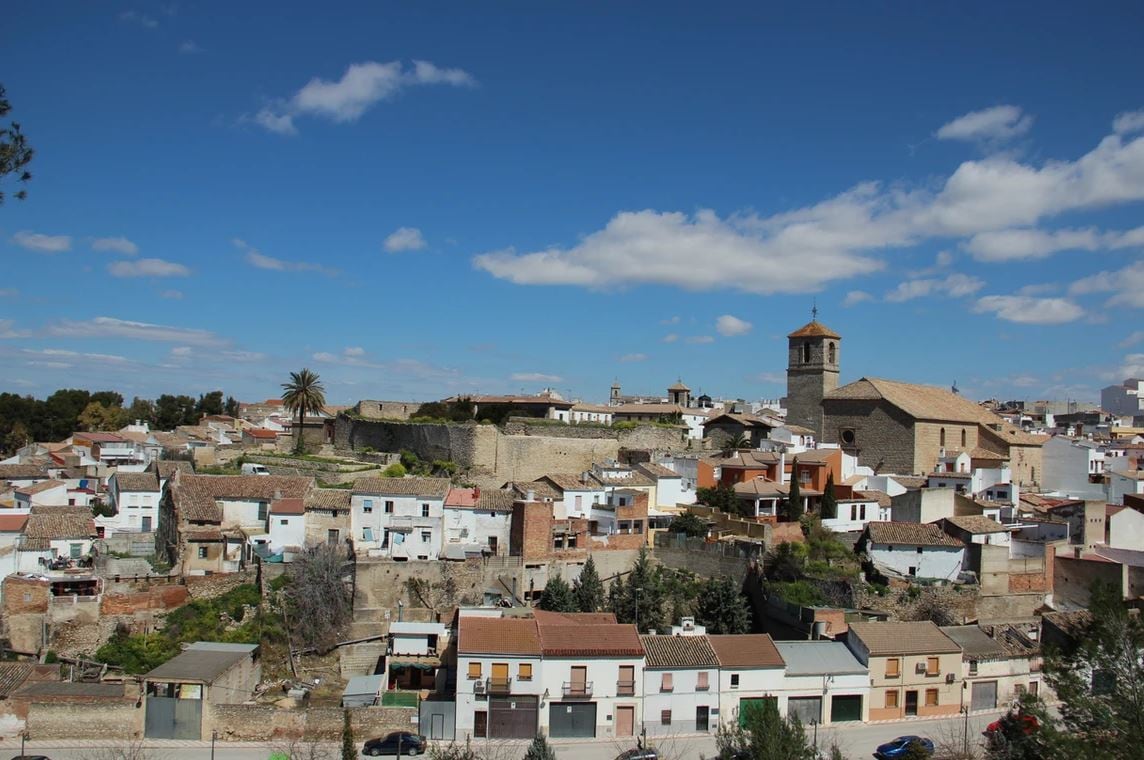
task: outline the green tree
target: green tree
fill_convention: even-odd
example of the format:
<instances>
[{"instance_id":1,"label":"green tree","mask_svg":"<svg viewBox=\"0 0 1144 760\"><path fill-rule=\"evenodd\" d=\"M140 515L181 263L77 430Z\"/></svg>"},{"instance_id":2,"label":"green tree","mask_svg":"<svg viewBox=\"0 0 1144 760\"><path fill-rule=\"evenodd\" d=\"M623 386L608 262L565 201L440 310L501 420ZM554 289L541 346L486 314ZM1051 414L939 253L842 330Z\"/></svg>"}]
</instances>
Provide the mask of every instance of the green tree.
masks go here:
<instances>
[{"instance_id":1,"label":"green tree","mask_svg":"<svg viewBox=\"0 0 1144 760\"><path fill-rule=\"evenodd\" d=\"M541 609L556 612L576 612L579 608L571 586L559 575L555 575L548 579L537 606Z\"/></svg>"},{"instance_id":2,"label":"green tree","mask_svg":"<svg viewBox=\"0 0 1144 760\"><path fill-rule=\"evenodd\" d=\"M79 389L60 389L51 394L36 411L43 416L46 423L46 431L33 430L36 440L46 440L57 441L69 435L76 430L78 417L91 400L91 395L88 391Z\"/></svg>"},{"instance_id":3,"label":"green tree","mask_svg":"<svg viewBox=\"0 0 1144 760\"><path fill-rule=\"evenodd\" d=\"M283 392L281 397L287 409L297 415L298 423L294 444L295 451L299 453L304 452L303 433L304 417L309 413L320 413L325 405L324 387L318 375L305 367L301 371L291 373L289 382L282 384Z\"/></svg>"},{"instance_id":4,"label":"green tree","mask_svg":"<svg viewBox=\"0 0 1144 760\"><path fill-rule=\"evenodd\" d=\"M578 577L573 583L573 591L579 611L590 613L597 612L603 607L605 600L605 591L593 558L590 554Z\"/></svg>"},{"instance_id":5,"label":"green tree","mask_svg":"<svg viewBox=\"0 0 1144 760\"><path fill-rule=\"evenodd\" d=\"M397 478L402 478L406 476L407 472L405 467L399 462L394 462L385 468L382 473L384 477Z\"/></svg>"},{"instance_id":6,"label":"green tree","mask_svg":"<svg viewBox=\"0 0 1144 760\"><path fill-rule=\"evenodd\" d=\"M703 519L692 513L688 512L674 517L668 527L669 532L683 534L692 537L706 537L708 533L708 525Z\"/></svg>"},{"instance_id":7,"label":"green tree","mask_svg":"<svg viewBox=\"0 0 1144 760\"><path fill-rule=\"evenodd\" d=\"M805 730L796 715L785 719L779 715L776 698L765 698L757 702L748 703L739 707L746 712L742 718L742 726L721 726L716 737L717 760L814 760L816 751L808 739Z\"/></svg>"},{"instance_id":8,"label":"green tree","mask_svg":"<svg viewBox=\"0 0 1144 760\"><path fill-rule=\"evenodd\" d=\"M708 634L742 634L750 632L750 613L746 598L731 577L725 576L721 578L711 578L704 582L698 594L695 618L696 622L705 626Z\"/></svg>"},{"instance_id":9,"label":"green tree","mask_svg":"<svg viewBox=\"0 0 1144 760\"><path fill-rule=\"evenodd\" d=\"M30 433L22 420L16 420L11 425L7 432L3 435L3 439L0 443L0 450L7 454L11 454L30 443Z\"/></svg>"},{"instance_id":10,"label":"green tree","mask_svg":"<svg viewBox=\"0 0 1144 760\"><path fill-rule=\"evenodd\" d=\"M343 711L343 723L341 752L342 760L358 760L358 752L351 724L349 709Z\"/></svg>"},{"instance_id":11,"label":"green tree","mask_svg":"<svg viewBox=\"0 0 1144 760\"><path fill-rule=\"evenodd\" d=\"M125 417L128 423L133 423L137 421L142 421L151 424L155 424L155 416L156 412L155 405L152 401L138 397L134 397L131 404L125 411Z\"/></svg>"},{"instance_id":12,"label":"green tree","mask_svg":"<svg viewBox=\"0 0 1144 760\"><path fill-rule=\"evenodd\" d=\"M170 431L181 425L192 425L198 422L198 417L196 413L196 399L188 395L181 395L163 394L156 399L155 406L155 427L163 431Z\"/></svg>"},{"instance_id":13,"label":"green tree","mask_svg":"<svg viewBox=\"0 0 1144 760\"><path fill-rule=\"evenodd\" d=\"M224 413L229 416L236 418L239 418L240 404L233 396L227 396L224 406Z\"/></svg>"},{"instance_id":14,"label":"green tree","mask_svg":"<svg viewBox=\"0 0 1144 760\"><path fill-rule=\"evenodd\" d=\"M650 629L663 630L665 622L663 605L664 597L660 577L651 562L646 548L641 548L639 555L627 579L616 592L609 594L609 605L620 623L637 623L640 632L645 632Z\"/></svg>"},{"instance_id":15,"label":"green tree","mask_svg":"<svg viewBox=\"0 0 1144 760\"><path fill-rule=\"evenodd\" d=\"M827 480L820 506L820 515L822 519L833 519L837 517L837 502L835 494L835 486L832 472L828 472Z\"/></svg>"},{"instance_id":16,"label":"green tree","mask_svg":"<svg viewBox=\"0 0 1144 760\"><path fill-rule=\"evenodd\" d=\"M697 503L718 509L727 513L734 514L739 511L738 501L732 487L722 483L714 487L697 488L696 493Z\"/></svg>"},{"instance_id":17,"label":"green tree","mask_svg":"<svg viewBox=\"0 0 1144 760\"><path fill-rule=\"evenodd\" d=\"M84 431L109 431L116 430L123 426L124 412L120 407L108 407L97 401L91 401L80 414L77 419L77 427Z\"/></svg>"},{"instance_id":18,"label":"green tree","mask_svg":"<svg viewBox=\"0 0 1144 760\"><path fill-rule=\"evenodd\" d=\"M26 183L33 177L27 168L34 155L34 151L28 143L19 123L11 120L7 125L0 123L0 180L12 174L18 183ZM6 118L12 109L6 96L5 88L0 84L0 119ZM22 201L26 196L26 190L22 188L14 193L15 198ZM4 192L0 190L0 205L5 200Z\"/></svg>"},{"instance_id":19,"label":"green tree","mask_svg":"<svg viewBox=\"0 0 1144 760\"><path fill-rule=\"evenodd\" d=\"M798 580L803 577L806 564L806 549L803 545L783 541L765 554L764 559L764 575L769 581L788 582Z\"/></svg>"},{"instance_id":20,"label":"green tree","mask_svg":"<svg viewBox=\"0 0 1144 760\"><path fill-rule=\"evenodd\" d=\"M203 395L201 394L196 405L196 412L200 417L211 415L220 415L224 412L223 397L223 393L220 389Z\"/></svg>"},{"instance_id":21,"label":"green tree","mask_svg":"<svg viewBox=\"0 0 1144 760\"><path fill-rule=\"evenodd\" d=\"M725 457L732 455L739 450L751 448L750 439L742 432L737 435L726 439L721 447L721 454Z\"/></svg>"},{"instance_id":22,"label":"green tree","mask_svg":"<svg viewBox=\"0 0 1144 760\"><path fill-rule=\"evenodd\" d=\"M788 495L785 512L789 521L794 522L798 521L804 513L804 509L800 490L800 486L798 476L798 460L796 456L793 461Z\"/></svg>"},{"instance_id":23,"label":"green tree","mask_svg":"<svg viewBox=\"0 0 1144 760\"><path fill-rule=\"evenodd\" d=\"M524 760L556 760L556 755L555 751L548 743L546 739L543 735L538 733L529 746L524 756Z\"/></svg>"}]
</instances>

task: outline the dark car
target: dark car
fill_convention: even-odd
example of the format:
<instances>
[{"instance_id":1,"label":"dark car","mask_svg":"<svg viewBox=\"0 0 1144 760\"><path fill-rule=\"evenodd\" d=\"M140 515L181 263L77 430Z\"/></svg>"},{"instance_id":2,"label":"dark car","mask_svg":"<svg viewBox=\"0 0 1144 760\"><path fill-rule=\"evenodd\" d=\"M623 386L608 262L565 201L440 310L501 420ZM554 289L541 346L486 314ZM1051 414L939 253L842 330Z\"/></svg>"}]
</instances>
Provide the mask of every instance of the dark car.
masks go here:
<instances>
[{"instance_id":1,"label":"dark car","mask_svg":"<svg viewBox=\"0 0 1144 760\"><path fill-rule=\"evenodd\" d=\"M659 760L659 755L656 749L650 748L633 748L623 752L614 759L617 760Z\"/></svg>"},{"instance_id":2,"label":"dark car","mask_svg":"<svg viewBox=\"0 0 1144 760\"><path fill-rule=\"evenodd\" d=\"M47 756L29 755L21 755L17 756L13 756L11 760L51 760Z\"/></svg>"},{"instance_id":3,"label":"dark car","mask_svg":"<svg viewBox=\"0 0 1144 760\"><path fill-rule=\"evenodd\" d=\"M928 756L934 754L934 744L932 740L922 737L910 735L895 738L891 741L878 746L872 755L879 760L893 760L906 756L914 746L920 746Z\"/></svg>"},{"instance_id":4,"label":"dark car","mask_svg":"<svg viewBox=\"0 0 1144 760\"><path fill-rule=\"evenodd\" d=\"M415 756L425 752L427 745L426 737L408 732L393 732L383 738L376 738L366 741L363 747L363 754L372 756L387 755L398 755L400 750L400 756Z\"/></svg>"}]
</instances>

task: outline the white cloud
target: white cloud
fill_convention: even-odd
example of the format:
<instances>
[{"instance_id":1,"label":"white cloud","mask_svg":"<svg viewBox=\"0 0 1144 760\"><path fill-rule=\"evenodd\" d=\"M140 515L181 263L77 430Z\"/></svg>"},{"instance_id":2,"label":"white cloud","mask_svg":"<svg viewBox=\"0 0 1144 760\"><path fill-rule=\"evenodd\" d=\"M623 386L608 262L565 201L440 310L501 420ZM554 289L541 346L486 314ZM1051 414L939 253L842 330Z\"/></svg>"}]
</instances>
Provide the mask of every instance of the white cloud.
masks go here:
<instances>
[{"instance_id":1,"label":"white cloud","mask_svg":"<svg viewBox=\"0 0 1144 760\"><path fill-rule=\"evenodd\" d=\"M221 351L220 356L226 360L245 363L263 362L267 358L265 353L250 351Z\"/></svg>"},{"instance_id":2,"label":"white cloud","mask_svg":"<svg viewBox=\"0 0 1144 760\"><path fill-rule=\"evenodd\" d=\"M1117 344L1120 348L1125 348L1133 346L1144 341L1144 330L1136 331L1130 334Z\"/></svg>"},{"instance_id":3,"label":"white cloud","mask_svg":"<svg viewBox=\"0 0 1144 760\"><path fill-rule=\"evenodd\" d=\"M867 292L858 290L848 292L843 301L843 306L847 308L852 307L860 303L875 300L874 296Z\"/></svg>"},{"instance_id":4,"label":"white cloud","mask_svg":"<svg viewBox=\"0 0 1144 760\"><path fill-rule=\"evenodd\" d=\"M315 263L283 260L263 254L257 249L251 246L241 239L233 239L233 244L245 253L245 259L250 265L260 269L283 272L300 271L313 271L329 276L335 276L338 271Z\"/></svg>"},{"instance_id":5,"label":"white cloud","mask_svg":"<svg viewBox=\"0 0 1144 760\"><path fill-rule=\"evenodd\" d=\"M906 301L931 295L944 295L955 298L971 295L981 289L985 283L978 278L958 273L954 273L943 279L921 279L902 282L892 291L886 294L885 301L893 303Z\"/></svg>"},{"instance_id":6,"label":"white cloud","mask_svg":"<svg viewBox=\"0 0 1144 760\"><path fill-rule=\"evenodd\" d=\"M174 300L181 300L184 296L183 292L176 289L169 289L162 292L160 296L165 299Z\"/></svg>"},{"instance_id":7,"label":"white cloud","mask_svg":"<svg viewBox=\"0 0 1144 760\"><path fill-rule=\"evenodd\" d=\"M1106 306L1127 306L1137 308L1144 308L1144 260L1140 260L1118 271L1102 271L1074 282L1070 287L1069 292L1074 295L1108 292L1113 294L1107 302Z\"/></svg>"},{"instance_id":8,"label":"white cloud","mask_svg":"<svg viewBox=\"0 0 1144 760\"><path fill-rule=\"evenodd\" d=\"M660 323L662 325L672 325L679 324L681 320L681 316L676 315L667 319L661 320Z\"/></svg>"},{"instance_id":9,"label":"white cloud","mask_svg":"<svg viewBox=\"0 0 1144 760\"><path fill-rule=\"evenodd\" d=\"M988 232L1032 227L1056 215L1144 200L1144 135L1131 140L1113 133L1076 160L1052 160L1033 165L1002 156L964 162L936 189L867 182L817 204L769 216L741 213L721 218L708 209L692 215L654 210L622 211L572 245L519 252L512 248L475 255L473 264L496 277L524 285L576 285L600 290L647 284L669 285L691 290L730 288L758 294L813 292L834 281L867 275L887 267L882 253L932 240L959 239Z\"/></svg>"},{"instance_id":10,"label":"white cloud","mask_svg":"<svg viewBox=\"0 0 1144 760\"><path fill-rule=\"evenodd\" d=\"M319 116L339 124L357 120L373 105L392 98L408 87L424 85L448 85L456 87L470 87L476 84L475 79L464 70L453 68L441 68L427 61L415 61L408 67L398 60L385 63L370 61L350 65L338 81L330 81L315 77L288 99L264 107L252 119L271 131L289 135L295 132L294 118L301 116Z\"/></svg>"},{"instance_id":11,"label":"white cloud","mask_svg":"<svg viewBox=\"0 0 1144 760\"><path fill-rule=\"evenodd\" d=\"M147 15L132 10L128 10L119 14L119 19L124 22L137 24L146 28L152 29L158 27L158 21Z\"/></svg>"},{"instance_id":12,"label":"white cloud","mask_svg":"<svg viewBox=\"0 0 1144 760\"><path fill-rule=\"evenodd\" d=\"M208 330L167 326L100 316L87 321L63 320L47 329L48 334L60 337L95 338L120 338L138 340L180 343L203 346L218 346L227 342Z\"/></svg>"},{"instance_id":13,"label":"white cloud","mask_svg":"<svg viewBox=\"0 0 1144 760\"><path fill-rule=\"evenodd\" d=\"M971 238L964 246L976 259L983 261L1002 261L1043 258L1063 250L1078 250L1093 251L1103 249L1113 250L1134 247L1144 246L1144 226L1129 230L1102 232L1092 228L1047 231L1035 229L1009 229L980 233Z\"/></svg>"},{"instance_id":14,"label":"white cloud","mask_svg":"<svg viewBox=\"0 0 1144 760\"><path fill-rule=\"evenodd\" d=\"M145 258L136 260L119 260L108 265L108 272L114 276L122 278L141 277L185 277L191 275L191 270L184 265L156 258Z\"/></svg>"},{"instance_id":15,"label":"white cloud","mask_svg":"<svg viewBox=\"0 0 1144 760\"><path fill-rule=\"evenodd\" d=\"M533 382L554 383L562 381L562 377L554 375L536 372L519 372L511 374L510 379L519 382Z\"/></svg>"},{"instance_id":16,"label":"white cloud","mask_svg":"<svg viewBox=\"0 0 1144 760\"><path fill-rule=\"evenodd\" d=\"M411 251L424 249L427 245L419 228L401 227L386 237L383 246L386 251L393 252Z\"/></svg>"},{"instance_id":17,"label":"white cloud","mask_svg":"<svg viewBox=\"0 0 1144 760\"><path fill-rule=\"evenodd\" d=\"M738 336L746 334L750 332L753 326L750 322L738 318L732 315L721 315L716 322L716 331L723 336Z\"/></svg>"},{"instance_id":18,"label":"white cloud","mask_svg":"<svg viewBox=\"0 0 1144 760\"><path fill-rule=\"evenodd\" d=\"M366 352L363 348L359 347L348 347L344 349L343 354L348 357L359 357L364 356Z\"/></svg>"},{"instance_id":19,"label":"white cloud","mask_svg":"<svg viewBox=\"0 0 1144 760\"><path fill-rule=\"evenodd\" d=\"M1018 289L1016 295L1039 296L1054 293L1059 290L1059 286L1053 283L1042 283L1040 284L1032 284L1026 285Z\"/></svg>"},{"instance_id":20,"label":"white cloud","mask_svg":"<svg viewBox=\"0 0 1144 760\"><path fill-rule=\"evenodd\" d=\"M96 251L103 252L112 252L130 256L135 256L138 252L138 246L133 242L125 237L120 236L116 237L110 237L96 238L91 241L91 248Z\"/></svg>"},{"instance_id":21,"label":"white cloud","mask_svg":"<svg viewBox=\"0 0 1144 760\"><path fill-rule=\"evenodd\" d=\"M20 349L23 354L49 358L54 361L63 360L75 360L80 359L105 363L121 364L130 362L126 357L108 354L75 352L70 350L52 349Z\"/></svg>"},{"instance_id":22,"label":"white cloud","mask_svg":"<svg viewBox=\"0 0 1144 760\"><path fill-rule=\"evenodd\" d=\"M0 319L0 339L10 339L27 337L31 334L27 331L19 330L15 329L15 324L14 320L8 319Z\"/></svg>"},{"instance_id":23,"label":"white cloud","mask_svg":"<svg viewBox=\"0 0 1144 760\"><path fill-rule=\"evenodd\" d=\"M1138 377L1144 377L1144 353L1135 353L1126 355L1122 364L1119 369L1110 379L1118 379Z\"/></svg>"},{"instance_id":24,"label":"white cloud","mask_svg":"<svg viewBox=\"0 0 1144 760\"><path fill-rule=\"evenodd\" d=\"M647 354L643 353L629 353L619 357L618 361L624 363L632 363L645 361L649 358Z\"/></svg>"},{"instance_id":25,"label":"white cloud","mask_svg":"<svg viewBox=\"0 0 1144 760\"><path fill-rule=\"evenodd\" d=\"M179 346L171 349L170 352L171 356L176 357L190 357L193 353L193 349L189 346Z\"/></svg>"},{"instance_id":26,"label":"white cloud","mask_svg":"<svg viewBox=\"0 0 1144 760\"><path fill-rule=\"evenodd\" d=\"M708 335L700 335L698 336L692 336L685 339L686 343L691 344L709 344L715 342L715 337Z\"/></svg>"},{"instance_id":27,"label":"white cloud","mask_svg":"<svg viewBox=\"0 0 1144 760\"><path fill-rule=\"evenodd\" d=\"M204 50L197 43L192 40L188 40L183 42L179 45L178 50L181 54L196 54L204 52Z\"/></svg>"},{"instance_id":28,"label":"white cloud","mask_svg":"<svg viewBox=\"0 0 1144 760\"><path fill-rule=\"evenodd\" d=\"M1117 115L1113 122L1113 130L1118 134L1128 134L1141 131L1144 131L1144 110L1129 112L1125 112Z\"/></svg>"},{"instance_id":29,"label":"white cloud","mask_svg":"<svg viewBox=\"0 0 1144 760\"><path fill-rule=\"evenodd\" d=\"M1011 105L1003 105L968 113L944 125L935 132L935 137L944 140L955 140L998 143L1018 137L1028 132L1033 122L1033 116L1023 114L1022 109Z\"/></svg>"},{"instance_id":30,"label":"white cloud","mask_svg":"<svg viewBox=\"0 0 1144 760\"><path fill-rule=\"evenodd\" d=\"M48 235L26 231L19 231L13 235L12 242L23 248L43 253L56 253L66 251L71 248L72 238L66 235Z\"/></svg>"},{"instance_id":31,"label":"white cloud","mask_svg":"<svg viewBox=\"0 0 1144 760\"><path fill-rule=\"evenodd\" d=\"M673 333L669 333L663 337L662 342L667 343L672 343L676 342L679 338L678 334Z\"/></svg>"},{"instance_id":32,"label":"white cloud","mask_svg":"<svg viewBox=\"0 0 1144 760\"><path fill-rule=\"evenodd\" d=\"M1084 309L1069 300L1061 298L1037 298L1028 296L1008 295L995 295L979 298L972 309L978 313L993 313L1000 319L1021 324L1060 324L1075 321L1086 315Z\"/></svg>"},{"instance_id":33,"label":"white cloud","mask_svg":"<svg viewBox=\"0 0 1144 760\"><path fill-rule=\"evenodd\" d=\"M785 385L787 381L786 375L779 372L762 372L755 375L754 379L759 382L763 383L781 385Z\"/></svg>"}]
</instances>

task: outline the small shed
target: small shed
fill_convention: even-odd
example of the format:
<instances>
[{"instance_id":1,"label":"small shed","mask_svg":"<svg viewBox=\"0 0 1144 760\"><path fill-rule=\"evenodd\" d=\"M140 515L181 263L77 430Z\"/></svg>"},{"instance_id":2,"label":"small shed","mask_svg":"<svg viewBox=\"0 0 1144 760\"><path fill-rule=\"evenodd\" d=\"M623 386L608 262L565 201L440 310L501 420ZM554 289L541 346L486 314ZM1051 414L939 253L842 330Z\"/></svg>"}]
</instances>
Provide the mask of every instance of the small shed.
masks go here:
<instances>
[{"instance_id":1,"label":"small shed","mask_svg":"<svg viewBox=\"0 0 1144 760\"><path fill-rule=\"evenodd\" d=\"M341 703L343 708L370 706L378 704L380 693L384 690L385 675L368 675L366 676L357 676L350 679L342 694Z\"/></svg>"},{"instance_id":2,"label":"small shed","mask_svg":"<svg viewBox=\"0 0 1144 760\"><path fill-rule=\"evenodd\" d=\"M214 642L195 642L185 648L183 652L143 676L144 692L146 696L145 738L205 740L202 718L204 704L239 704L252 698L254 690L261 679L261 666L258 645Z\"/></svg>"}]
</instances>

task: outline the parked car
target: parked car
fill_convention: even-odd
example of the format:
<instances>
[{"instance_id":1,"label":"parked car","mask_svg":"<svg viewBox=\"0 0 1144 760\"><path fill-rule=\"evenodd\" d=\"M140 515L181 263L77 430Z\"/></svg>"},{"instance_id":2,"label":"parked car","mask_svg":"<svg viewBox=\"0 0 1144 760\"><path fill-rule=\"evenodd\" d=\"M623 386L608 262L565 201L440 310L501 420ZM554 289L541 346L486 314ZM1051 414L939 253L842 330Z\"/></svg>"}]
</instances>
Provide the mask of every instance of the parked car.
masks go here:
<instances>
[{"instance_id":1,"label":"parked car","mask_svg":"<svg viewBox=\"0 0 1144 760\"><path fill-rule=\"evenodd\" d=\"M1013 716L1018 722L1021 727L1022 732L1027 736L1036 732L1039 728L1039 723L1035 715L1025 714ZM1002 731L1002 721L1000 719L989 724L983 734L987 737Z\"/></svg>"},{"instance_id":2,"label":"parked car","mask_svg":"<svg viewBox=\"0 0 1144 760\"><path fill-rule=\"evenodd\" d=\"M382 738L376 738L366 741L362 749L363 754L371 756L390 755L397 755L399 747L401 756L416 756L426 751L427 745L426 737L408 732L393 732Z\"/></svg>"},{"instance_id":3,"label":"parked car","mask_svg":"<svg viewBox=\"0 0 1144 760\"><path fill-rule=\"evenodd\" d=\"M650 748L634 748L625 751L618 755L615 760L659 760L659 755L656 749Z\"/></svg>"},{"instance_id":4,"label":"parked car","mask_svg":"<svg viewBox=\"0 0 1144 760\"><path fill-rule=\"evenodd\" d=\"M263 475L267 476L271 475L270 471L265 465L256 463L244 463L241 468L241 475Z\"/></svg>"},{"instance_id":5,"label":"parked car","mask_svg":"<svg viewBox=\"0 0 1144 760\"><path fill-rule=\"evenodd\" d=\"M51 760L47 756L27 755L21 755L17 756L13 756L11 760Z\"/></svg>"},{"instance_id":6,"label":"parked car","mask_svg":"<svg viewBox=\"0 0 1144 760\"><path fill-rule=\"evenodd\" d=\"M933 741L927 738L913 735L899 736L891 741L878 746L873 755L878 760L893 760L904 757L915 746L921 746L928 756L932 756L935 749Z\"/></svg>"}]
</instances>

